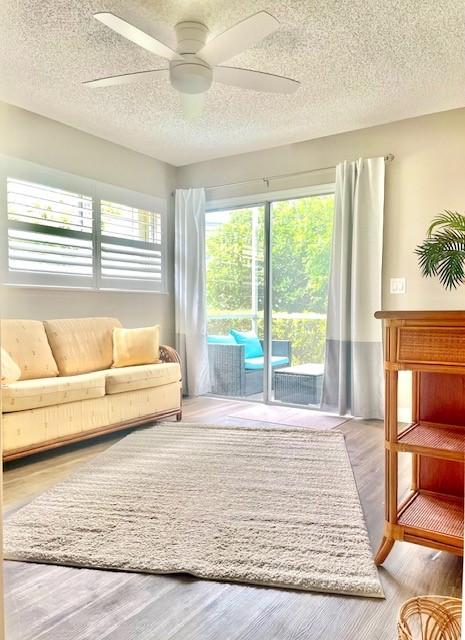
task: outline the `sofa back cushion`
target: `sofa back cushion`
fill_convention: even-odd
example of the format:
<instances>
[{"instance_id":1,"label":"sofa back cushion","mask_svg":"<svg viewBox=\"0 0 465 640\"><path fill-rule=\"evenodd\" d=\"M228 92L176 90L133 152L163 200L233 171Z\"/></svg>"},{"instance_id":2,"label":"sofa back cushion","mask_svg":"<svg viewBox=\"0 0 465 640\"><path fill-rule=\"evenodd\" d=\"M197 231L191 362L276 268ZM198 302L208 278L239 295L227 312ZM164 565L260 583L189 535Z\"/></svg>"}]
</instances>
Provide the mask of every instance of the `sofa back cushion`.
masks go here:
<instances>
[{"instance_id":1,"label":"sofa back cushion","mask_svg":"<svg viewBox=\"0 0 465 640\"><path fill-rule=\"evenodd\" d=\"M42 321L31 320L2 319L0 329L1 345L19 367L21 371L19 379L23 380L54 377L58 375L58 369Z\"/></svg>"},{"instance_id":2,"label":"sofa back cushion","mask_svg":"<svg viewBox=\"0 0 465 640\"><path fill-rule=\"evenodd\" d=\"M46 332L61 375L68 376L111 368L113 360L113 328L122 326L117 318L76 318L74 319L64 319L48 320L44 322Z\"/></svg>"}]
</instances>

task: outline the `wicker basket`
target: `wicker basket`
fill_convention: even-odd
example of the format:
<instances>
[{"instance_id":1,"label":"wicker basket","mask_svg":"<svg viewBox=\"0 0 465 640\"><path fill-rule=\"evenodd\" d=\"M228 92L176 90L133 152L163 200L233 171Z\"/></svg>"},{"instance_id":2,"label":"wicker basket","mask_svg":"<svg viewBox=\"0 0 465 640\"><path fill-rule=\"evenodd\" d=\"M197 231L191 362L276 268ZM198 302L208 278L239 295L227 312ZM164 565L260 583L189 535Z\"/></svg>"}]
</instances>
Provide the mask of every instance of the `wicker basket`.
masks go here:
<instances>
[{"instance_id":1,"label":"wicker basket","mask_svg":"<svg viewBox=\"0 0 465 640\"><path fill-rule=\"evenodd\" d=\"M398 640L461 640L461 623L462 601L456 598L447 598L443 596L425 596L408 599L400 608L398 620Z\"/></svg>"}]
</instances>

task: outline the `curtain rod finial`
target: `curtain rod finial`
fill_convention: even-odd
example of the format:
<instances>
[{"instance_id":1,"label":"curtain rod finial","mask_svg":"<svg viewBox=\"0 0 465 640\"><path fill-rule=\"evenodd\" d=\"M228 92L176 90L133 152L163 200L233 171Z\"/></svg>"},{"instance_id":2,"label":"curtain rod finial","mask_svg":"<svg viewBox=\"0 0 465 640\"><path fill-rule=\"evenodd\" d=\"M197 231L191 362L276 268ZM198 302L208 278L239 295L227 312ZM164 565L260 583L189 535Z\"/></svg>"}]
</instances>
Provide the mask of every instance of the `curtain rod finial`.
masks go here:
<instances>
[{"instance_id":1,"label":"curtain rod finial","mask_svg":"<svg viewBox=\"0 0 465 640\"><path fill-rule=\"evenodd\" d=\"M384 157L386 163L392 162L395 158L394 154L390 153L386 155L385 158Z\"/></svg>"}]
</instances>

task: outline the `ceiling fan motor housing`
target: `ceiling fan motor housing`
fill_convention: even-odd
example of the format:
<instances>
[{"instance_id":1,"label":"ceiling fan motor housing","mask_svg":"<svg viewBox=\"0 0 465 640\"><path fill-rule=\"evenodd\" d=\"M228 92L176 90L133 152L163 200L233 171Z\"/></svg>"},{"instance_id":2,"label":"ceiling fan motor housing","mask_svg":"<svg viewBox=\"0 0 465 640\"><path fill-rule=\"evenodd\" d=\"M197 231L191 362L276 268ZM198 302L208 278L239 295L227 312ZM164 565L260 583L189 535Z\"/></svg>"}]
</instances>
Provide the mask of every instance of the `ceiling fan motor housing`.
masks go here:
<instances>
[{"instance_id":1,"label":"ceiling fan motor housing","mask_svg":"<svg viewBox=\"0 0 465 640\"><path fill-rule=\"evenodd\" d=\"M203 93L209 89L212 83L213 77L212 68L204 61L195 55L205 44L208 33L207 27L201 23L192 21L184 21L177 24L175 28L177 37L177 53L182 56L183 60L174 60L170 62L170 78L172 86L179 91L184 93L193 94Z\"/></svg>"}]
</instances>

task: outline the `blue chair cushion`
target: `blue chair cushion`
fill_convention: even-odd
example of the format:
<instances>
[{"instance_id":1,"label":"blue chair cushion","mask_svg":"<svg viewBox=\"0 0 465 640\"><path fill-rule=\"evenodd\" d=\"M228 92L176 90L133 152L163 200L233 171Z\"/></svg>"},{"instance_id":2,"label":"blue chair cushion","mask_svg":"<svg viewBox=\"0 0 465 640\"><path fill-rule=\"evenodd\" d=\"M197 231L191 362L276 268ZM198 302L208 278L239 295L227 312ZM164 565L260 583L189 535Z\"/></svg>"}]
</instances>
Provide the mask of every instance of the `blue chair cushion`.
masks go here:
<instances>
[{"instance_id":1,"label":"blue chair cushion","mask_svg":"<svg viewBox=\"0 0 465 640\"><path fill-rule=\"evenodd\" d=\"M259 370L264 368L264 358L262 355L261 357L247 358L245 360L245 369L254 370ZM289 359L284 356L272 356L271 361L272 367L284 366L289 364Z\"/></svg>"},{"instance_id":2,"label":"blue chair cushion","mask_svg":"<svg viewBox=\"0 0 465 640\"><path fill-rule=\"evenodd\" d=\"M242 332L231 329L230 334L235 340L237 344L245 345L245 359L260 357L264 355L263 351L262 346L256 334L252 331L248 332Z\"/></svg>"},{"instance_id":3,"label":"blue chair cushion","mask_svg":"<svg viewBox=\"0 0 465 640\"><path fill-rule=\"evenodd\" d=\"M207 337L207 342L210 344L235 345L238 344L232 335L210 335Z\"/></svg>"}]
</instances>

